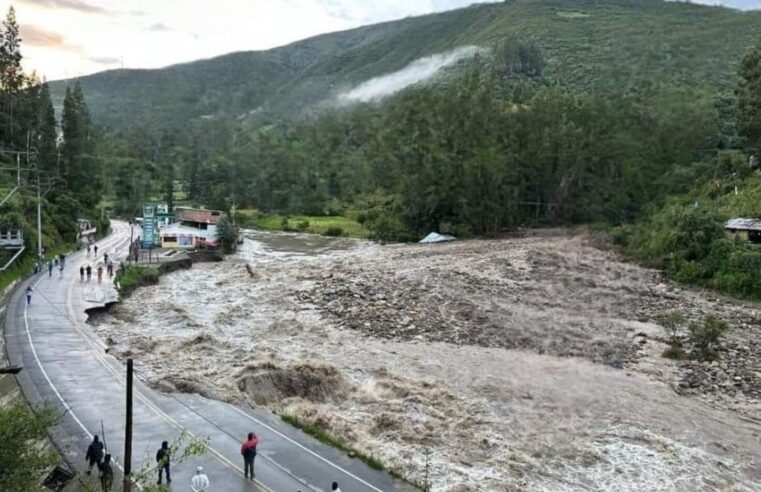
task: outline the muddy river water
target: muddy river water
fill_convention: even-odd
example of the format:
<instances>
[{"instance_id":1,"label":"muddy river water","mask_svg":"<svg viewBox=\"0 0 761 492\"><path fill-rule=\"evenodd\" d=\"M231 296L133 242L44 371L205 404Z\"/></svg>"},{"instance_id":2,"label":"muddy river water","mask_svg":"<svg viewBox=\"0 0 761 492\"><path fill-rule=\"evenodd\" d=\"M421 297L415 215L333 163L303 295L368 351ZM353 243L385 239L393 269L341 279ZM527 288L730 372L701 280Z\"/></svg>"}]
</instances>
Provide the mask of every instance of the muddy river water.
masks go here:
<instances>
[{"instance_id":1,"label":"muddy river water","mask_svg":"<svg viewBox=\"0 0 761 492\"><path fill-rule=\"evenodd\" d=\"M613 253L595 248L587 238L556 233L495 241L465 241L442 245L381 245L307 235L248 232L239 253L220 263L201 264L163 277L159 285L139 290L94 325L115 347L115 353L136 358L154 386L169 391L191 391L233 402L247 401L320 424L367 454L372 454L411 479L422 483L428 458L433 491L580 490L761 490L761 368L758 364L759 307L734 303L670 284L653 271L623 262ZM662 330L652 321L658 314L677 307L693 318L716 312L733 324L721 360L713 365L663 360Z\"/></svg>"}]
</instances>

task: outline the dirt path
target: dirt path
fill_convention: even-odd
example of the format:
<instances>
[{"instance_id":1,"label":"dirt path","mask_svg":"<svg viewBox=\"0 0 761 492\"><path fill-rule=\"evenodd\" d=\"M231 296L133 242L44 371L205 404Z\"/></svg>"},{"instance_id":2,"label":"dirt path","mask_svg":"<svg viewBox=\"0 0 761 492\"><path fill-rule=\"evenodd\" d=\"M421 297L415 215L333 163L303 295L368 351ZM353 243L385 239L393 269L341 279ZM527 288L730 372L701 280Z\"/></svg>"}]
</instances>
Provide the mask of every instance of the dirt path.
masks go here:
<instances>
[{"instance_id":1,"label":"dirt path","mask_svg":"<svg viewBox=\"0 0 761 492\"><path fill-rule=\"evenodd\" d=\"M238 257L220 264L203 264L165 277L159 286L142 289L97 324L99 332L111 338L119 353L136 357L159 388L193 391L233 401L248 400L316 422L417 481L423 481L426 452L430 452L430 474L436 491L485 490L716 490L751 490L761 488L761 316L757 306L737 304L669 284L653 271L622 262L612 254L592 247L586 238L560 235L497 241L471 241L432 246L362 246L314 255L286 255L264 249L260 243L248 242ZM717 363L671 362L659 356L665 346L653 317L677 307L694 320L715 312L733 324Z\"/></svg>"}]
</instances>

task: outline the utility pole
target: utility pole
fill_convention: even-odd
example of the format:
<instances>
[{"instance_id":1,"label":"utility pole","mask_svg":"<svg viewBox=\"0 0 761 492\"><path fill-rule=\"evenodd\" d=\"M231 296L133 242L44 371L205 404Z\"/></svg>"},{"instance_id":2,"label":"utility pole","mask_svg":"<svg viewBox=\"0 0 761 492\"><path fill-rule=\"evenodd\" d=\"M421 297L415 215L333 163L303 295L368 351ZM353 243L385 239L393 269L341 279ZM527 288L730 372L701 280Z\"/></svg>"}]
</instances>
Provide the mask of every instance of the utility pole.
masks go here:
<instances>
[{"instance_id":1,"label":"utility pole","mask_svg":"<svg viewBox=\"0 0 761 492\"><path fill-rule=\"evenodd\" d=\"M124 465L124 471L123 492L131 492L131 466L132 444L132 423L133 409L132 405L133 393L133 358L127 359L126 398L126 421L125 434Z\"/></svg>"},{"instance_id":2,"label":"utility pole","mask_svg":"<svg viewBox=\"0 0 761 492\"><path fill-rule=\"evenodd\" d=\"M42 263L42 244L41 221L41 189L40 176L38 172L37 181L37 220L38 242L38 262Z\"/></svg>"}]
</instances>

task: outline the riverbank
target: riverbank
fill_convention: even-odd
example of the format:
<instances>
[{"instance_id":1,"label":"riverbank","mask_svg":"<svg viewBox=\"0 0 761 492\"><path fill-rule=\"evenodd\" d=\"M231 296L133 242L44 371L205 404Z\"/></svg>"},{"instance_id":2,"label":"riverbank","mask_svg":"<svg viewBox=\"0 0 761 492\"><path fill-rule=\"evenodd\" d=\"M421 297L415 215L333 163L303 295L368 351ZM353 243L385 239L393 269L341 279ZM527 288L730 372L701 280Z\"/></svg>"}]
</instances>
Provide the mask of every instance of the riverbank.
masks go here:
<instances>
[{"instance_id":1,"label":"riverbank","mask_svg":"<svg viewBox=\"0 0 761 492\"><path fill-rule=\"evenodd\" d=\"M112 338L115 353L139 359L154 386L167 390L195 392L228 401L261 405L324 428L359 450L389 464L414 482L423 483L427 455L434 491L526 489L559 490L578 488L629 490L683 490L703 487L751 490L761 485L758 467L761 457L757 440L761 426L750 417L759 413L758 334L760 315L756 305L737 303L670 283L657 272L623 262L616 254L595 248L587 236L556 234L495 241L465 241L442 245L378 245L309 236L255 234L230 260L164 276L160 286L140 289L94 326L101 336ZM731 323L718 364L662 359L666 343L655 316L679 308L693 320L714 312ZM728 383L679 384L695 378L695 363L707 373L726 374Z\"/></svg>"}]
</instances>

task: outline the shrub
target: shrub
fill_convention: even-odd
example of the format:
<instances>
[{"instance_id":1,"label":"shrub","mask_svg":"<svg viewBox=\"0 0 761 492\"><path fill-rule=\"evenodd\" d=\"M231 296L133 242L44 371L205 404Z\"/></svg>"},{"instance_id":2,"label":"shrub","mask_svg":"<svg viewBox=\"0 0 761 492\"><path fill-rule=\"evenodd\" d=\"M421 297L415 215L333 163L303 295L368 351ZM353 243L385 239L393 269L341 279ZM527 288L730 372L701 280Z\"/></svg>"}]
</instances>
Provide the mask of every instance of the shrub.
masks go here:
<instances>
[{"instance_id":1,"label":"shrub","mask_svg":"<svg viewBox=\"0 0 761 492\"><path fill-rule=\"evenodd\" d=\"M704 357L712 354L713 348L721 336L729 327L728 323L714 315L708 315L702 323L694 322L689 325L689 329L692 334L695 345L701 352Z\"/></svg>"},{"instance_id":2,"label":"shrub","mask_svg":"<svg viewBox=\"0 0 761 492\"><path fill-rule=\"evenodd\" d=\"M25 402L16 402L0 408L0 470L0 490L15 491L40 490L38 482L43 472L55 463L55 455L39 448L37 441L44 439L49 428L56 424L59 419L53 407L44 407L36 409L30 409Z\"/></svg>"},{"instance_id":3,"label":"shrub","mask_svg":"<svg viewBox=\"0 0 761 492\"><path fill-rule=\"evenodd\" d=\"M685 316L679 311L671 311L658 317L658 323L666 332L669 338L669 343L673 346L678 345L678 333L680 329L685 323Z\"/></svg>"},{"instance_id":4,"label":"shrub","mask_svg":"<svg viewBox=\"0 0 761 492\"><path fill-rule=\"evenodd\" d=\"M297 223L297 230L300 232L306 232L310 225L310 223L308 220L304 220Z\"/></svg>"},{"instance_id":5,"label":"shrub","mask_svg":"<svg viewBox=\"0 0 761 492\"><path fill-rule=\"evenodd\" d=\"M344 230L340 227L334 226L330 226L332 227L327 228L324 233L326 236L339 237L344 235Z\"/></svg>"}]
</instances>

